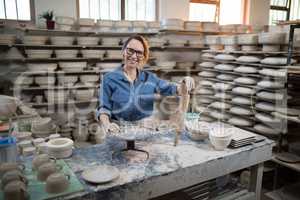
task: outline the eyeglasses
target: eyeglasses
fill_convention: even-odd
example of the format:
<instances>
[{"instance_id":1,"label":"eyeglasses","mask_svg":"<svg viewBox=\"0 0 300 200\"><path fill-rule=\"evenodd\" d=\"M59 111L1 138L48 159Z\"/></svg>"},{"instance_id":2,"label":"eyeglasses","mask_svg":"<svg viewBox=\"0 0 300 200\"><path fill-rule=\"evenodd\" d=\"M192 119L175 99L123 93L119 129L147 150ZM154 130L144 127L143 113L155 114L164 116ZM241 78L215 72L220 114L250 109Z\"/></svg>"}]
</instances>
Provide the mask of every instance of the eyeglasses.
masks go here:
<instances>
[{"instance_id":1,"label":"eyeglasses","mask_svg":"<svg viewBox=\"0 0 300 200\"><path fill-rule=\"evenodd\" d=\"M135 52L137 58L140 60L144 58L144 52L143 51L139 51L131 48L126 48L126 52L128 55L129 56L133 56Z\"/></svg>"}]
</instances>

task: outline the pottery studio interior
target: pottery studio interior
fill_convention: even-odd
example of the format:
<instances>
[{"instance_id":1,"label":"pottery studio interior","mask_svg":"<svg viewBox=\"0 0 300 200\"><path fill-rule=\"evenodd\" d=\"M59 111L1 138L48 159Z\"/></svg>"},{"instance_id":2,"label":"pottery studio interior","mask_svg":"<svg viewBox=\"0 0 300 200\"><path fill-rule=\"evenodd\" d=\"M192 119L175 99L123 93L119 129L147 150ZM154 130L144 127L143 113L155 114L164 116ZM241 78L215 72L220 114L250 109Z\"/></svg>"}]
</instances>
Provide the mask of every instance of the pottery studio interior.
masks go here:
<instances>
[{"instance_id":1,"label":"pottery studio interior","mask_svg":"<svg viewBox=\"0 0 300 200\"><path fill-rule=\"evenodd\" d=\"M0 0L0 200L44 200L57 199L80 200L270 200L300 200L300 112L300 0L294 0Z\"/></svg>"}]
</instances>

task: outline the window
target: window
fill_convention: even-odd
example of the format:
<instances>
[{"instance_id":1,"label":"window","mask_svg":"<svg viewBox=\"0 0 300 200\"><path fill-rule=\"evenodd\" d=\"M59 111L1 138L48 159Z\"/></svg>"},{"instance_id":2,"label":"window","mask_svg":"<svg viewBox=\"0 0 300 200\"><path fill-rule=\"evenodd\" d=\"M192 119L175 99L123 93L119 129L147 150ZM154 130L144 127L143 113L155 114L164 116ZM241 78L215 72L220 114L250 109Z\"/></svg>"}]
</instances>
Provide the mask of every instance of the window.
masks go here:
<instances>
[{"instance_id":1,"label":"window","mask_svg":"<svg viewBox=\"0 0 300 200\"><path fill-rule=\"evenodd\" d=\"M140 20L155 21L156 17L156 0L125 0L125 19L128 20Z\"/></svg>"},{"instance_id":2,"label":"window","mask_svg":"<svg viewBox=\"0 0 300 200\"><path fill-rule=\"evenodd\" d=\"M271 0L270 5L271 3L270 11L269 24L272 25L272 24L275 25L278 21L287 20L289 19L289 13L290 11L289 6L290 0Z\"/></svg>"},{"instance_id":3,"label":"window","mask_svg":"<svg viewBox=\"0 0 300 200\"><path fill-rule=\"evenodd\" d=\"M30 0L0 0L0 17L1 19L16 20L31 20L31 19Z\"/></svg>"},{"instance_id":4,"label":"window","mask_svg":"<svg viewBox=\"0 0 300 200\"><path fill-rule=\"evenodd\" d=\"M242 24L243 22L243 7L244 5L242 1L244 0L221 0L220 9L220 18L219 22L221 25L230 24Z\"/></svg>"},{"instance_id":5,"label":"window","mask_svg":"<svg viewBox=\"0 0 300 200\"><path fill-rule=\"evenodd\" d=\"M121 0L79 0L79 14L80 18L87 18L100 19L119 20L121 19Z\"/></svg>"},{"instance_id":6,"label":"window","mask_svg":"<svg viewBox=\"0 0 300 200\"><path fill-rule=\"evenodd\" d=\"M217 21L219 4L217 0L211 0L213 1L205 0L192 0L190 1L189 10L189 20L192 21L203 21L212 22Z\"/></svg>"}]
</instances>

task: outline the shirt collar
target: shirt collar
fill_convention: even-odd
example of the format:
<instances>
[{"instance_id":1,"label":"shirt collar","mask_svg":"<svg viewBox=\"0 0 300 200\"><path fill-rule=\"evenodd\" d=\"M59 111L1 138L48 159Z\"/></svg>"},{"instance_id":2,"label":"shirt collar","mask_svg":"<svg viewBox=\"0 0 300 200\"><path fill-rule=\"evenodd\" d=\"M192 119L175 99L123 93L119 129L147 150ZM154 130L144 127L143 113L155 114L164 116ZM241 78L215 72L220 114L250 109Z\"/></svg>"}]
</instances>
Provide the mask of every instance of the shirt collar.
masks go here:
<instances>
[{"instance_id":1,"label":"shirt collar","mask_svg":"<svg viewBox=\"0 0 300 200\"><path fill-rule=\"evenodd\" d=\"M123 68L124 65L123 64L119 66L116 71L120 76L119 76L121 80L128 81L126 76L124 75ZM143 81L141 82L145 81L146 77L145 72L142 70L138 70L138 75L137 80L139 81Z\"/></svg>"}]
</instances>

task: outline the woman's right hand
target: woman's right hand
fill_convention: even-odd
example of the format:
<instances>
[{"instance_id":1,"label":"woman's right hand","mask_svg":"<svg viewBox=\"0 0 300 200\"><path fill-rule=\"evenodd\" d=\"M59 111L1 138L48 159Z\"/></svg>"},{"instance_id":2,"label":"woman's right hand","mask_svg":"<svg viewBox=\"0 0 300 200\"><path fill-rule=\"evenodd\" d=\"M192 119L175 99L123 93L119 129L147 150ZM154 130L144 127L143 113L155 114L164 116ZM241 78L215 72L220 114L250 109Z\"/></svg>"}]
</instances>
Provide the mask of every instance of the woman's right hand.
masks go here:
<instances>
[{"instance_id":1,"label":"woman's right hand","mask_svg":"<svg viewBox=\"0 0 300 200\"><path fill-rule=\"evenodd\" d=\"M120 127L115 123L109 123L111 122L107 123L103 125L104 129L105 132L108 133L115 134L119 132L120 132Z\"/></svg>"}]
</instances>

